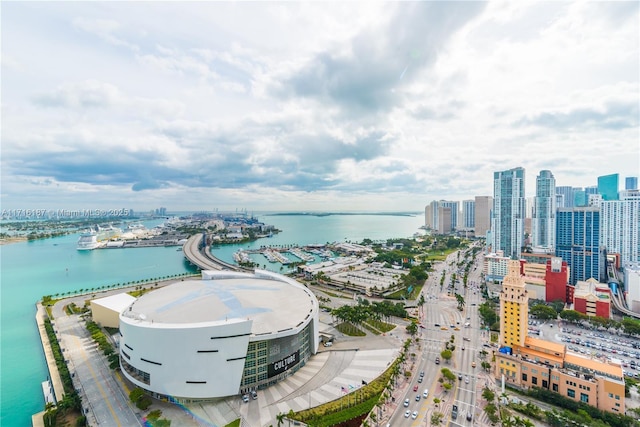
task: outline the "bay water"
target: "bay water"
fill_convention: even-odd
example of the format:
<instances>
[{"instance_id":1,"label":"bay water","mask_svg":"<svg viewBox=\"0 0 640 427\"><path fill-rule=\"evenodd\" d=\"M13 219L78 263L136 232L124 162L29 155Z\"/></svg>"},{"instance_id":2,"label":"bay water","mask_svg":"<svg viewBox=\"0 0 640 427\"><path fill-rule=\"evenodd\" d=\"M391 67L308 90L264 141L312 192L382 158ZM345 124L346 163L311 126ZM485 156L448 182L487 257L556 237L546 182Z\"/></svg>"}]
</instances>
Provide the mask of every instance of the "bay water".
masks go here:
<instances>
[{"instance_id":1,"label":"bay water","mask_svg":"<svg viewBox=\"0 0 640 427\"><path fill-rule=\"evenodd\" d=\"M127 282L152 279L193 271L193 267L184 259L182 252L175 247L108 249L89 251L76 251L77 233L60 237L0 246L0 425L10 427L31 426L31 415L44 409L41 382L47 379L48 374L35 319L35 303L45 295L53 295ZM282 231L270 237L247 243L221 246L213 249L213 254L223 260L233 263L233 253L241 248L252 249L270 245L302 245L349 241L357 244L366 238L374 240L412 237L424 222L423 215L332 215L324 216L259 214L257 219ZM280 265L265 263L268 268L280 272ZM148 228L162 221L144 222Z\"/></svg>"}]
</instances>

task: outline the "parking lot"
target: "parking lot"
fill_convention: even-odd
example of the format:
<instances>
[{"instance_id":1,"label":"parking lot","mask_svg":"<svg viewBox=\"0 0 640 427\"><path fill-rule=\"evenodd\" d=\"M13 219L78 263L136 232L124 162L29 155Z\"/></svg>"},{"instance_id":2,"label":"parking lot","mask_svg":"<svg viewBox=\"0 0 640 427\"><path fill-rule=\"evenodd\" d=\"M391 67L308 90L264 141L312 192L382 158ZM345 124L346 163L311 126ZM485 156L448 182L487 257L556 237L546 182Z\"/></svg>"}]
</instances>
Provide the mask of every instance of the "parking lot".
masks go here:
<instances>
[{"instance_id":1,"label":"parking lot","mask_svg":"<svg viewBox=\"0 0 640 427\"><path fill-rule=\"evenodd\" d=\"M640 379L640 339L606 330L592 328L581 325L575 325L560 321L548 322L542 322L532 321L529 327L530 331L536 332L546 339L562 343L566 345L568 351L603 361L619 361L623 367L624 374L628 377Z\"/></svg>"}]
</instances>

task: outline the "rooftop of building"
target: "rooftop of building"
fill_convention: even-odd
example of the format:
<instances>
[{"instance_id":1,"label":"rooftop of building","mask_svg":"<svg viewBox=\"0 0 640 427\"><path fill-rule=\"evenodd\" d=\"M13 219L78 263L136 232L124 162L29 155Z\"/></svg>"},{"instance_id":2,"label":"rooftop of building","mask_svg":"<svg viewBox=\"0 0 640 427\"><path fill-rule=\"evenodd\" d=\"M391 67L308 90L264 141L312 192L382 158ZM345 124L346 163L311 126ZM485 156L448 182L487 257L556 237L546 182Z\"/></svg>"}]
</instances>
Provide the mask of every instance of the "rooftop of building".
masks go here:
<instances>
[{"instance_id":1,"label":"rooftop of building","mask_svg":"<svg viewBox=\"0 0 640 427\"><path fill-rule=\"evenodd\" d=\"M552 354L564 354L566 348L564 344L556 343L529 336L525 337L525 347L532 348L536 348L541 349L541 352L545 354L551 353Z\"/></svg>"},{"instance_id":2,"label":"rooftop of building","mask_svg":"<svg viewBox=\"0 0 640 427\"><path fill-rule=\"evenodd\" d=\"M256 335L281 331L294 328L304 322L317 308L317 299L308 289L292 280L274 273L205 272L202 280L188 280L158 289L141 296L123 312L123 316L150 323L160 324L189 324L223 322L234 319L253 319L252 333Z\"/></svg>"},{"instance_id":3,"label":"rooftop of building","mask_svg":"<svg viewBox=\"0 0 640 427\"><path fill-rule=\"evenodd\" d=\"M589 372L606 376L612 378L623 380L623 372L621 364L599 362L598 360L586 358L570 352L565 355L565 367L572 369L579 369L584 372Z\"/></svg>"},{"instance_id":4,"label":"rooftop of building","mask_svg":"<svg viewBox=\"0 0 640 427\"><path fill-rule=\"evenodd\" d=\"M134 302L137 299L125 292L117 294L92 300L90 303L99 305L108 309L120 312L126 308Z\"/></svg>"},{"instance_id":5,"label":"rooftop of building","mask_svg":"<svg viewBox=\"0 0 640 427\"><path fill-rule=\"evenodd\" d=\"M578 281L575 286L574 298L581 298L596 297L602 299L610 299L609 293L609 289L607 284L598 282L595 278L591 278L585 281Z\"/></svg>"}]
</instances>

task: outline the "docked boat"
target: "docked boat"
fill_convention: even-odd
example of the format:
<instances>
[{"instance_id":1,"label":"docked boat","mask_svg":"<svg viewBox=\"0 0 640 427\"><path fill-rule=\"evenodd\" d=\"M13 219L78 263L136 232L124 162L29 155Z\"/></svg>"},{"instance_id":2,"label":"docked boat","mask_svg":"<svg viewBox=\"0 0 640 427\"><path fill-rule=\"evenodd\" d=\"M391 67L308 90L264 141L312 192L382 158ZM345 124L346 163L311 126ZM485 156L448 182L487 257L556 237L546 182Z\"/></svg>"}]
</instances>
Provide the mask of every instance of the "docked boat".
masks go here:
<instances>
[{"instance_id":1,"label":"docked boat","mask_svg":"<svg viewBox=\"0 0 640 427\"><path fill-rule=\"evenodd\" d=\"M110 226L103 227L97 226L82 233L77 243L77 250L92 250L104 246L108 240L118 237L121 234L122 230L116 227Z\"/></svg>"}]
</instances>

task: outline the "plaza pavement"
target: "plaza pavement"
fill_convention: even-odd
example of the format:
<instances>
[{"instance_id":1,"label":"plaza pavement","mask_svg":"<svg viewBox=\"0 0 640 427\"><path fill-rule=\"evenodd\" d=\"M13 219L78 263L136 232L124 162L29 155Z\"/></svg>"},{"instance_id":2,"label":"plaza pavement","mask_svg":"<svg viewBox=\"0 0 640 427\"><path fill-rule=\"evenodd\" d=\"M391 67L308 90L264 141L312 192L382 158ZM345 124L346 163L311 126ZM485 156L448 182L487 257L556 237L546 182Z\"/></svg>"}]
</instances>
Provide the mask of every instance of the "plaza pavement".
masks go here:
<instances>
[{"instance_id":1,"label":"plaza pavement","mask_svg":"<svg viewBox=\"0 0 640 427\"><path fill-rule=\"evenodd\" d=\"M243 427L277 426L277 414L304 410L336 399L347 394L353 395L355 401L362 381L370 382L384 372L398 355L402 346L403 339L393 335L353 338L344 336L336 331L337 339L331 348L324 347L293 375L285 380L258 392L258 399L243 403L240 396L229 398L213 403L188 404L184 406L155 401L153 407L161 406L163 417L173 420L177 425L188 427L193 426L223 426L240 417Z\"/></svg>"}]
</instances>

